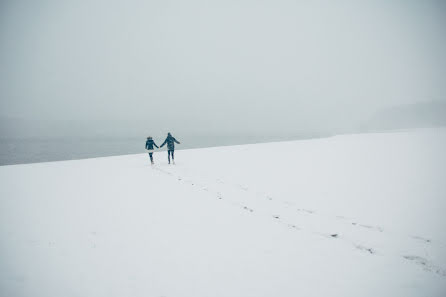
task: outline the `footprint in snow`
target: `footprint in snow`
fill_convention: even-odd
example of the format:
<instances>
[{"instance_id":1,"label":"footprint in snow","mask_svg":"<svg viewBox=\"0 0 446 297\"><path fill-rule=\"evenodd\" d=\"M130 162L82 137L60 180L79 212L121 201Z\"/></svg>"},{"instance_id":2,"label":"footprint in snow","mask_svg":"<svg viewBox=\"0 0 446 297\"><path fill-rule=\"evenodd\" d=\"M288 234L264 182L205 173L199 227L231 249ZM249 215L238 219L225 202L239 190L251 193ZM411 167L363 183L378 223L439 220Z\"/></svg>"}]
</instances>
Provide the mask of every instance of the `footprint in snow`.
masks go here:
<instances>
[{"instance_id":1,"label":"footprint in snow","mask_svg":"<svg viewBox=\"0 0 446 297\"><path fill-rule=\"evenodd\" d=\"M346 217L337 215L336 218L339 219L343 220L347 220L347 218Z\"/></svg>"},{"instance_id":2,"label":"footprint in snow","mask_svg":"<svg viewBox=\"0 0 446 297\"><path fill-rule=\"evenodd\" d=\"M253 209L250 208L246 206L245 206L242 208L250 212L253 212Z\"/></svg>"},{"instance_id":3,"label":"footprint in snow","mask_svg":"<svg viewBox=\"0 0 446 297\"><path fill-rule=\"evenodd\" d=\"M431 243L432 241L430 239L424 238L420 236L411 236L412 238L418 240L422 241L426 243Z\"/></svg>"},{"instance_id":4,"label":"footprint in snow","mask_svg":"<svg viewBox=\"0 0 446 297\"><path fill-rule=\"evenodd\" d=\"M337 233L329 233L317 232L313 232L313 233L326 238L340 238L340 235Z\"/></svg>"},{"instance_id":5,"label":"footprint in snow","mask_svg":"<svg viewBox=\"0 0 446 297\"><path fill-rule=\"evenodd\" d=\"M427 271L436 273L442 276L446 276L446 271L440 267L432 263L426 259L419 256L413 255L406 255L402 257L407 260L412 261L416 264L420 266L425 270Z\"/></svg>"},{"instance_id":6,"label":"footprint in snow","mask_svg":"<svg viewBox=\"0 0 446 297\"><path fill-rule=\"evenodd\" d=\"M315 213L315 211L306 209L298 209L296 210L300 212L304 212L310 214L311 214Z\"/></svg>"},{"instance_id":7,"label":"footprint in snow","mask_svg":"<svg viewBox=\"0 0 446 297\"><path fill-rule=\"evenodd\" d=\"M299 230L300 230L302 229L293 224L288 224L288 227Z\"/></svg>"},{"instance_id":8,"label":"footprint in snow","mask_svg":"<svg viewBox=\"0 0 446 297\"><path fill-rule=\"evenodd\" d=\"M376 230L380 232L382 232L385 230L381 227L377 226L373 226L364 224L361 224L354 222L353 221L352 225L368 229L371 229Z\"/></svg>"},{"instance_id":9,"label":"footprint in snow","mask_svg":"<svg viewBox=\"0 0 446 297\"><path fill-rule=\"evenodd\" d=\"M370 248L360 245L355 245L355 249L356 248L359 250L370 253L371 254L376 254L376 251L374 249Z\"/></svg>"},{"instance_id":10,"label":"footprint in snow","mask_svg":"<svg viewBox=\"0 0 446 297\"><path fill-rule=\"evenodd\" d=\"M248 191L248 187L243 185L239 185L241 184L237 185L239 189L240 188L241 190Z\"/></svg>"}]
</instances>

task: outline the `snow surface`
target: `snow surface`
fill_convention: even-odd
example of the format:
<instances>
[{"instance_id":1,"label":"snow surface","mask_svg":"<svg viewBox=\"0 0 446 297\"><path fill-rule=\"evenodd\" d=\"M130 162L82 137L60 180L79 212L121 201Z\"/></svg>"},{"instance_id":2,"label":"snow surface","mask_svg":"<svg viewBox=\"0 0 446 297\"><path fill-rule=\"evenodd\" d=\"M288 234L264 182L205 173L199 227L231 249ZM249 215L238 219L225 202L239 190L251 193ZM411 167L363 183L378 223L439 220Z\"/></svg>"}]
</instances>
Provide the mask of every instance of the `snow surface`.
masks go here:
<instances>
[{"instance_id":1,"label":"snow surface","mask_svg":"<svg viewBox=\"0 0 446 297\"><path fill-rule=\"evenodd\" d=\"M167 165L167 152L155 152L155 165L151 167L147 154L0 167L0 296L85 296L189 296L193 297L232 296L236 297L287 296L446 296L446 128L438 128L373 134L344 135L321 139L176 151L177 165Z\"/></svg>"}]
</instances>

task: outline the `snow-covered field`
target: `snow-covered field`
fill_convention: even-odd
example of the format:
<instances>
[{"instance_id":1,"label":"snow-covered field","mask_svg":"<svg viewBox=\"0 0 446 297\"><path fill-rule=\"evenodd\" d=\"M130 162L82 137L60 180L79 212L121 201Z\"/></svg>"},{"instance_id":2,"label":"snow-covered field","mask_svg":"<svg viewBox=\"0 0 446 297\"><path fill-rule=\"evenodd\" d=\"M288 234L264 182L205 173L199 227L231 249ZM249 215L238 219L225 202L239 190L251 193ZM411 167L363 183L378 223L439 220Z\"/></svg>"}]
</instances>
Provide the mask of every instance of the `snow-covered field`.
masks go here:
<instances>
[{"instance_id":1,"label":"snow-covered field","mask_svg":"<svg viewBox=\"0 0 446 297\"><path fill-rule=\"evenodd\" d=\"M176 151L177 165L168 165L166 152L154 153L156 165L150 166L147 154L0 167L0 296L64 297L131 296L249 297L272 296L446 296L446 127L387 133L344 135L321 139Z\"/></svg>"}]
</instances>

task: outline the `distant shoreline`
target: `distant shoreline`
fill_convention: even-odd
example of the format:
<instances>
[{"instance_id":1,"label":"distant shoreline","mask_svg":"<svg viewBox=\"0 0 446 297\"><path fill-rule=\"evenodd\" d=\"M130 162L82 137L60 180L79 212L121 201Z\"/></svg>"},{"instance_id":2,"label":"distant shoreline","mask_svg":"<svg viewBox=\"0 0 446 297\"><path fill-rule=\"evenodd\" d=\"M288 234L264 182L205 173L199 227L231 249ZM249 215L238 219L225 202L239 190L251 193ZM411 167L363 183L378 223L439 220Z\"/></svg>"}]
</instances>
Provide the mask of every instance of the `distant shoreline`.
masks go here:
<instances>
[{"instance_id":1,"label":"distant shoreline","mask_svg":"<svg viewBox=\"0 0 446 297\"><path fill-rule=\"evenodd\" d=\"M85 138L81 139L61 138L34 138L0 138L0 166L61 161L86 159L102 157L108 157L133 154L144 153L144 143L145 137L137 138ZM175 146L177 150L219 147L226 146L273 142L312 139L332 136L330 135L316 135L312 137L294 136L296 137L270 137L266 138L245 136L246 141L241 140L241 136L226 140L220 136L214 139L206 138L204 142L202 139L193 139L186 137L181 137L182 144ZM156 141L161 143L161 138Z\"/></svg>"},{"instance_id":2,"label":"distant shoreline","mask_svg":"<svg viewBox=\"0 0 446 297\"><path fill-rule=\"evenodd\" d=\"M0 166L2 166L63 161L89 159L93 158L108 157L145 153L144 146L144 137L138 138L96 138L73 139L51 138L17 138L19 139L6 138L0 139ZM311 137L279 137L267 139L262 139L253 137L244 142L237 139L225 142L209 139L208 143L198 141L188 138L179 138L183 141L181 145L177 145L176 150L182 150L219 147L243 145L278 142L315 139L355 134L392 133L409 132L414 130L423 129L440 128L438 127L432 127L430 128L416 128L385 130L368 131L319 135L315 135ZM164 149L154 151L157 152L164 152Z\"/></svg>"}]
</instances>

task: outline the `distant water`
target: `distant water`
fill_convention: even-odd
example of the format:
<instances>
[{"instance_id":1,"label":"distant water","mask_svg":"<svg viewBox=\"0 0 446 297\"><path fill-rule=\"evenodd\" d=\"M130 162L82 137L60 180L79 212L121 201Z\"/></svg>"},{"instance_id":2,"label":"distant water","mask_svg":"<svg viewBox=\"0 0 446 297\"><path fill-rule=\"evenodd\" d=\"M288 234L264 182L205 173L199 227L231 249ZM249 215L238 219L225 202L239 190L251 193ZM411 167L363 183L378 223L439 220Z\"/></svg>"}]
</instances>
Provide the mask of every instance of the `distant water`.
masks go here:
<instances>
[{"instance_id":1,"label":"distant water","mask_svg":"<svg viewBox=\"0 0 446 297\"><path fill-rule=\"evenodd\" d=\"M139 153L144 151L144 139L73 139L69 138L63 139L0 139L0 165L5 165L42 162L79 159L127 154Z\"/></svg>"},{"instance_id":2,"label":"distant water","mask_svg":"<svg viewBox=\"0 0 446 297\"><path fill-rule=\"evenodd\" d=\"M112 156L130 154L144 153L145 137L135 138L87 138L83 139L75 138L21 138L17 139L11 138L0 138L0 165L7 165L31 163L79 159ZM181 135L180 140L182 144L175 147L179 150L184 149L231 145L266 142L290 140L322 137L325 135L298 135L278 136L254 135L239 135L185 136ZM154 137L159 146L165 137Z\"/></svg>"}]
</instances>

